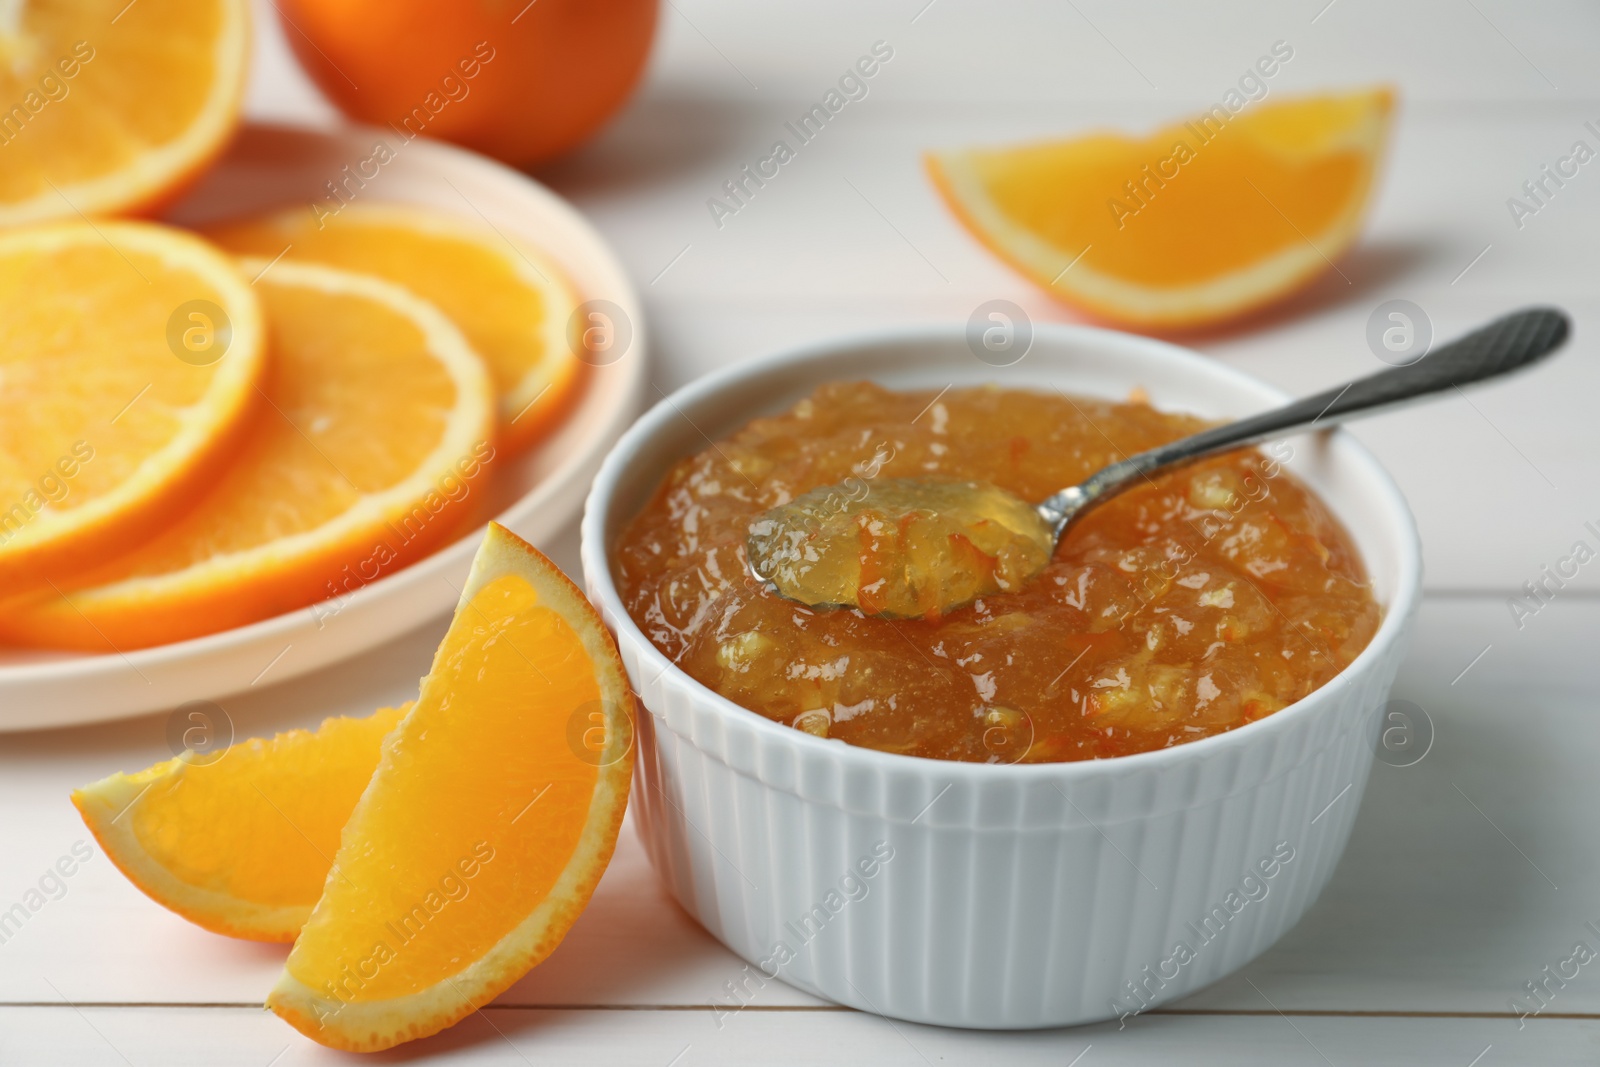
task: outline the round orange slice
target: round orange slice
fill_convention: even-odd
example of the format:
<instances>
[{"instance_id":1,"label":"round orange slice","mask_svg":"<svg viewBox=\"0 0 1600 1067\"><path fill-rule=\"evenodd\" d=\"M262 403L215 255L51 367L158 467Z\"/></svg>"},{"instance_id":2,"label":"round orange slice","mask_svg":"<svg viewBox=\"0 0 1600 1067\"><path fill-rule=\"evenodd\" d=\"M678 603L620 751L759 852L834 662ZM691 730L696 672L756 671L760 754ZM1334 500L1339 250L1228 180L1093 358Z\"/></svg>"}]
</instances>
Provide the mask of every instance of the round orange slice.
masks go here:
<instances>
[{"instance_id":1,"label":"round orange slice","mask_svg":"<svg viewBox=\"0 0 1600 1067\"><path fill-rule=\"evenodd\" d=\"M191 234L149 223L55 223L0 234L0 587L11 592L56 581L153 533L175 507L202 490L251 407L266 364L260 303L234 262Z\"/></svg>"},{"instance_id":2,"label":"round orange slice","mask_svg":"<svg viewBox=\"0 0 1600 1067\"><path fill-rule=\"evenodd\" d=\"M411 206L354 202L339 207L294 208L262 218L216 226L207 234L222 246L243 254L309 260L380 276L410 289L445 311L487 361L498 395L503 446L511 451L524 446L557 422L569 405L583 366L569 343L568 332L579 301L563 270L535 247L461 217Z\"/></svg>"},{"instance_id":3,"label":"round orange slice","mask_svg":"<svg viewBox=\"0 0 1600 1067\"><path fill-rule=\"evenodd\" d=\"M123 874L151 899L210 931L251 940L290 942L298 935L321 893L345 823L378 763L381 742L407 709L383 709L368 718L328 718L316 731L292 730L268 740L249 740L215 752L188 752L132 775L116 774L75 791L71 799L101 847Z\"/></svg>"},{"instance_id":4,"label":"round orange slice","mask_svg":"<svg viewBox=\"0 0 1600 1067\"><path fill-rule=\"evenodd\" d=\"M931 178L959 219L990 249L1059 299L1101 318L1138 327L1176 329L1203 326L1245 314L1300 288L1326 269L1356 241L1388 130L1393 95L1382 88L1343 95L1320 96L1244 107L1236 114L1223 107L1140 139L1112 134L998 150L970 150L928 156Z\"/></svg>"},{"instance_id":5,"label":"round orange slice","mask_svg":"<svg viewBox=\"0 0 1600 1067\"><path fill-rule=\"evenodd\" d=\"M19 644L103 651L151 646L227 629L346 594L418 557L454 530L493 451L493 396L483 362L443 314L408 291L383 280L312 264L245 260L269 322L272 367L253 418L229 466L198 501L148 542L80 576L74 588L48 591L0 605L0 634Z\"/></svg>"},{"instance_id":6,"label":"round orange slice","mask_svg":"<svg viewBox=\"0 0 1600 1067\"><path fill-rule=\"evenodd\" d=\"M381 761L346 826L321 898L291 952L266 1005L303 1033L326 1046L372 1052L440 1031L486 1003L554 950L586 905L616 845L631 779L632 699L613 640L584 596L550 561L495 523L490 525L449 628L412 709L384 740Z\"/></svg>"},{"instance_id":7,"label":"round orange slice","mask_svg":"<svg viewBox=\"0 0 1600 1067\"><path fill-rule=\"evenodd\" d=\"M238 122L250 55L248 3L239 0L10 0L0 7L0 151L6 162L0 169L0 227L53 218L155 210L167 202L222 149Z\"/></svg>"}]
</instances>

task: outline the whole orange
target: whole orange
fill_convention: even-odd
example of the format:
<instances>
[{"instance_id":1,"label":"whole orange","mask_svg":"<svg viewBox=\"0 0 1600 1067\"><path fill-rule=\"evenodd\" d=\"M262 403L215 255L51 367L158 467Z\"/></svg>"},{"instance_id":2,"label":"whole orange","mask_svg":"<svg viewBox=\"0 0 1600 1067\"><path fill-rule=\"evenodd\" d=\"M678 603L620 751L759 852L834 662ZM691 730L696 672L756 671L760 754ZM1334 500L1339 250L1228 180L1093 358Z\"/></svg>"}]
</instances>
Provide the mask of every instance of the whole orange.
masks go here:
<instances>
[{"instance_id":1,"label":"whole orange","mask_svg":"<svg viewBox=\"0 0 1600 1067\"><path fill-rule=\"evenodd\" d=\"M567 152L594 132L626 99L642 72L656 25L656 0L277 0L288 41L313 80L347 115L361 120L456 142L519 166L536 164Z\"/></svg>"}]
</instances>

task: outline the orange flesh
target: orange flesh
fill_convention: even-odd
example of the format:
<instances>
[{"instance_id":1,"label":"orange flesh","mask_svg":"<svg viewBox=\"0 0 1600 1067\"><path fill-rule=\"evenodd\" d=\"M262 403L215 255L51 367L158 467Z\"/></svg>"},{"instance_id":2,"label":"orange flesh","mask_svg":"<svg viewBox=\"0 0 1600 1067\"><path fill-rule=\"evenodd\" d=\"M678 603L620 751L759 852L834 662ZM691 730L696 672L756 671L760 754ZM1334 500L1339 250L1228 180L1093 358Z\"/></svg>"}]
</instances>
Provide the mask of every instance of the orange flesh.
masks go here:
<instances>
[{"instance_id":1,"label":"orange flesh","mask_svg":"<svg viewBox=\"0 0 1600 1067\"><path fill-rule=\"evenodd\" d=\"M11 122L3 131L8 165L0 170L0 202L13 202L51 192L51 184L61 186L100 178L137 163L140 156L175 141L197 121L219 82L231 81L235 75L219 68L215 45L224 27L222 5L186 0L145 0L130 6L123 0L89 0L83 3L30 3L22 6L15 26L0 27L0 98Z\"/></svg>"},{"instance_id":2,"label":"orange flesh","mask_svg":"<svg viewBox=\"0 0 1600 1067\"><path fill-rule=\"evenodd\" d=\"M1373 164L1368 147L1360 144L1337 146L1320 142L1357 124L1369 101L1363 96L1310 99L1283 106L1266 105L1224 122L1199 118L1167 127L1143 139L1106 135L1000 151L981 151L970 154L996 207L1014 223L1073 257L1088 247L1083 261L1098 272L1154 286L1195 285L1256 264L1282 249L1328 231L1367 182Z\"/></svg>"},{"instance_id":3,"label":"orange flesh","mask_svg":"<svg viewBox=\"0 0 1600 1067\"><path fill-rule=\"evenodd\" d=\"M171 311L193 298L224 302L228 298L194 272L167 266L148 251L97 243L21 252L0 259L0 292L6 293L6 317L0 328L0 495L7 507L29 493L81 439L91 448L92 460L78 465L55 510L70 510L120 487L155 449L167 444L180 428L181 411L202 401L216 371L176 360L166 342Z\"/></svg>"},{"instance_id":4,"label":"orange flesh","mask_svg":"<svg viewBox=\"0 0 1600 1067\"><path fill-rule=\"evenodd\" d=\"M264 381L250 390L254 408L227 449L227 467L190 494L183 509L167 509L159 534L125 552L102 551L55 586L9 600L0 615L0 634L16 644L104 651L144 647L197 637L343 595L415 559L451 533L492 453L492 398L481 362L441 315L410 294L380 281L315 265L284 262L259 271L254 288L266 310L269 357ZM163 362L191 369L168 353Z\"/></svg>"},{"instance_id":5,"label":"orange flesh","mask_svg":"<svg viewBox=\"0 0 1600 1067\"><path fill-rule=\"evenodd\" d=\"M445 311L492 364L500 389L516 384L516 377L536 358L519 351L535 343L546 312L540 293L521 282L505 257L468 240L389 226L384 228L343 225L336 219L318 231L310 222L299 228L274 227L271 220L219 228L210 236L229 251L271 259L293 244L290 255L378 276L407 286ZM494 363L492 358L509 349L515 354L503 364Z\"/></svg>"},{"instance_id":6,"label":"orange flesh","mask_svg":"<svg viewBox=\"0 0 1600 1067\"><path fill-rule=\"evenodd\" d=\"M462 610L441 648L414 710L386 740L379 769L344 831L345 850L328 880L325 894L287 963L290 974L319 993L351 1002L375 1001L429 989L477 960L529 915L530 902L545 899L577 848L593 801L599 769L576 754L567 739L573 709L599 705L600 691L578 633L554 610L539 606L537 590L519 575L502 575L484 586Z\"/></svg>"},{"instance_id":7,"label":"orange flesh","mask_svg":"<svg viewBox=\"0 0 1600 1067\"><path fill-rule=\"evenodd\" d=\"M381 739L400 718L402 710L384 709L367 718L330 718L315 733L300 730L236 745L215 761L189 766L174 776L166 763L132 778L151 777L157 781L130 807L127 817L147 856L185 883L265 905L312 906L320 895L343 826L377 764Z\"/></svg>"},{"instance_id":8,"label":"orange flesh","mask_svg":"<svg viewBox=\"0 0 1600 1067\"><path fill-rule=\"evenodd\" d=\"M1073 526L1041 576L1021 592L991 595L938 619L882 619L848 611L810 610L768 592L748 575L743 544L752 518L804 491L844 481L869 463L886 476L984 480L1036 501L1128 454L1199 430L1205 423L1145 406L993 388L896 393L868 383L834 383L781 416L756 420L718 446L678 464L617 545L614 565L629 613L658 647L697 680L768 718L858 745L919 756L984 762L1051 762L1116 756L1165 747L1234 729L1306 696L1348 665L1373 637L1381 615L1348 532L1308 490L1259 451L1238 452L1170 473L1095 508Z\"/></svg>"},{"instance_id":9,"label":"orange flesh","mask_svg":"<svg viewBox=\"0 0 1600 1067\"><path fill-rule=\"evenodd\" d=\"M553 418L576 381L582 365L565 346L553 351L548 343L552 315L562 331L576 301L548 262L543 270L500 236L478 233L468 224L451 231L451 217L407 209L357 209L321 220L301 208L269 217L213 227L207 235L229 251L271 259L282 254L382 277L410 289L439 307L461 330L486 361L502 401L502 430L521 442L533 430L527 423ZM555 293L569 299L551 306ZM535 274L546 288L542 289L526 274Z\"/></svg>"},{"instance_id":10,"label":"orange flesh","mask_svg":"<svg viewBox=\"0 0 1600 1067\"><path fill-rule=\"evenodd\" d=\"M253 549L271 540L310 531L350 510L363 494L381 492L410 475L436 446L456 388L445 369L425 351L426 340L416 324L375 301L298 286L257 285L271 324L273 366L252 429L227 473L198 507L172 522L162 534L135 553L115 559L93 577L99 580L170 573L223 553ZM387 435L373 432L384 425L393 428Z\"/></svg>"}]
</instances>

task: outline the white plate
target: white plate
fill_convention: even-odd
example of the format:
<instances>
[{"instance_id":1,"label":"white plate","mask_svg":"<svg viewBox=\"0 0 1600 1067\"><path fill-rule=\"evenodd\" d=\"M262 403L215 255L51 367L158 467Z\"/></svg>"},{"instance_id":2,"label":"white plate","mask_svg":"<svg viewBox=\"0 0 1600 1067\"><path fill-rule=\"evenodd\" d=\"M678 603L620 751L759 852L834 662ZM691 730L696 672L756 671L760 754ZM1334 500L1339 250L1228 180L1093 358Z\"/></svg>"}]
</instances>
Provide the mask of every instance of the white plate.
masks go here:
<instances>
[{"instance_id":1,"label":"white plate","mask_svg":"<svg viewBox=\"0 0 1600 1067\"><path fill-rule=\"evenodd\" d=\"M168 217L188 225L286 205L329 203L327 184L355 175L346 185L360 201L413 203L461 215L542 248L566 269L584 299L605 299L620 307L631 323L631 344L613 363L593 368L574 410L556 431L522 456L497 464L484 511L536 545L558 533L576 517L603 455L637 414L645 389L646 333L641 307L629 279L602 238L570 205L525 175L463 150L421 138L406 143L391 131L354 127L328 131L255 125L245 128L222 160ZM482 531L477 526L453 544L345 598L198 639L116 655L89 655L0 649L0 731L68 725L130 716L241 691L263 676L276 683L362 652L453 608ZM372 162L381 141L393 155L386 163Z\"/></svg>"}]
</instances>

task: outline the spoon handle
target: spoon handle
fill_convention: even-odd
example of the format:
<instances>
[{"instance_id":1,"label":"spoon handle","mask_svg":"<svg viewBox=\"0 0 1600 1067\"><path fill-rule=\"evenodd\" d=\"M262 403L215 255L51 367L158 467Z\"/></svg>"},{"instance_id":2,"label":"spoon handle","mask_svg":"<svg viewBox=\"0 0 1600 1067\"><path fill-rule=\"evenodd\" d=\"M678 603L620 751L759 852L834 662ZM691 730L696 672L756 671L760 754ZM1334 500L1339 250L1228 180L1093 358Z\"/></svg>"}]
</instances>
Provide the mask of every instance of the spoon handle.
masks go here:
<instances>
[{"instance_id":1,"label":"spoon handle","mask_svg":"<svg viewBox=\"0 0 1600 1067\"><path fill-rule=\"evenodd\" d=\"M1040 505L1058 516L1057 529L1092 500L1155 471L1300 430L1328 426L1429 395L1505 374L1536 362L1559 348L1571 331L1566 314L1554 308L1529 308L1509 314L1432 351L1415 363L1386 370L1260 414L1219 426L1135 455L1106 467L1082 484Z\"/></svg>"},{"instance_id":2,"label":"spoon handle","mask_svg":"<svg viewBox=\"0 0 1600 1067\"><path fill-rule=\"evenodd\" d=\"M1144 454L1202 455L1248 443L1257 442L1280 433L1324 423L1333 423L1435 393L1491 378L1525 367L1550 354L1564 342L1570 329L1566 315L1554 309L1536 308L1511 313L1432 351L1417 362L1393 368L1293 402L1276 409L1203 432Z\"/></svg>"}]
</instances>

